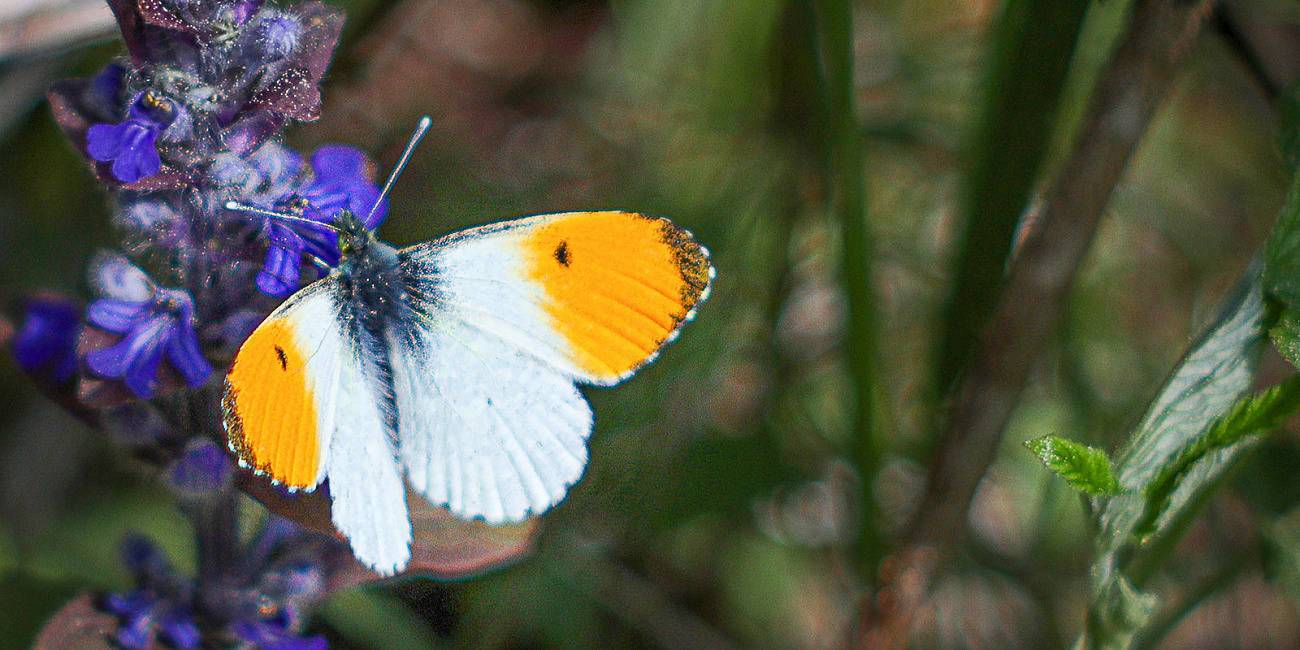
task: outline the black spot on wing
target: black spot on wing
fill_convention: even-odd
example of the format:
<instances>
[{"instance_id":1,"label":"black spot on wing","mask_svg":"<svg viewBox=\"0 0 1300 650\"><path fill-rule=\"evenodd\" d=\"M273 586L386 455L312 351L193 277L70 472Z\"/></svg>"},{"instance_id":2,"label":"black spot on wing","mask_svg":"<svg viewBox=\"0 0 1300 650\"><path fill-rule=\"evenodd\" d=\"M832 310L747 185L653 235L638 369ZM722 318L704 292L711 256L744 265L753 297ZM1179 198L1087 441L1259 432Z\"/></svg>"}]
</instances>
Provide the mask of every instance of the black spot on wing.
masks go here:
<instances>
[{"instance_id":1,"label":"black spot on wing","mask_svg":"<svg viewBox=\"0 0 1300 650\"><path fill-rule=\"evenodd\" d=\"M571 254L568 247L567 242L562 240L557 246L554 252L554 256L557 262L562 266L568 268L571 264Z\"/></svg>"},{"instance_id":2,"label":"black spot on wing","mask_svg":"<svg viewBox=\"0 0 1300 650\"><path fill-rule=\"evenodd\" d=\"M282 347L278 345L274 345L274 350L282 369L283 370L287 371L287 357L285 351Z\"/></svg>"}]
</instances>

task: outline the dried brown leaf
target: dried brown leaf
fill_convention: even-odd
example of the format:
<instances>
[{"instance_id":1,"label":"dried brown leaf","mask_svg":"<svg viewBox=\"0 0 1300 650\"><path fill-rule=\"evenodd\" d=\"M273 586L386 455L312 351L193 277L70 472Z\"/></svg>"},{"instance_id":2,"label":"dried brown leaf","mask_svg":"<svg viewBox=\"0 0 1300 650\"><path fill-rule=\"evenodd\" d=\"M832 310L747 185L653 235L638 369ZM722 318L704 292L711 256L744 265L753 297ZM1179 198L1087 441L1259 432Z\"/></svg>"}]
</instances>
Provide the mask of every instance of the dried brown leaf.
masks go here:
<instances>
[{"instance_id":1,"label":"dried brown leaf","mask_svg":"<svg viewBox=\"0 0 1300 650\"><path fill-rule=\"evenodd\" d=\"M88 593L82 593L67 604L46 621L32 646L32 650L112 650L113 646L110 641L118 625L117 619L111 615L100 611L95 607L93 597Z\"/></svg>"}]
</instances>

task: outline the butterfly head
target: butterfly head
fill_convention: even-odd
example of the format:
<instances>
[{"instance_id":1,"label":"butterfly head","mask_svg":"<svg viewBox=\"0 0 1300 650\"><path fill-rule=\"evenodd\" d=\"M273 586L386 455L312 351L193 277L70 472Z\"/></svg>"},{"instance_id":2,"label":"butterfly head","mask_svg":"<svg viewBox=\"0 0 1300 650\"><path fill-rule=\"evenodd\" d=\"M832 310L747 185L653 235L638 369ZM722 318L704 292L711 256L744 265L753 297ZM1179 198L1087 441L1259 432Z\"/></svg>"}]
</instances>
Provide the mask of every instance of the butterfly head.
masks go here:
<instances>
[{"instance_id":1,"label":"butterfly head","mask_svg":"<svg viewBox=\"0 0 1300 650\"><path fill-rule=\"evenodd\" d=\"M333 224L337 230L339 250L343 258L354 258L365 254L375 240L374 234L369 230L364 222L350 211L344 210L337 214Z\"/></svg>"}]
</instances>

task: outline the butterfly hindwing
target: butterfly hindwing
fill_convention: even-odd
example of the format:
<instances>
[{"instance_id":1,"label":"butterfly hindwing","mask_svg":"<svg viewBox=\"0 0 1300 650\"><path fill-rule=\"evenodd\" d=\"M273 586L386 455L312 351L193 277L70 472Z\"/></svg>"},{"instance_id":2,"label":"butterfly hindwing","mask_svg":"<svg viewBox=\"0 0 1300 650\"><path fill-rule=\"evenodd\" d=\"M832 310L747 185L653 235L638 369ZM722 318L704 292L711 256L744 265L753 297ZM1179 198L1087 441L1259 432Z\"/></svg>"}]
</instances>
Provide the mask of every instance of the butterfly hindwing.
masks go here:
<instances>
[{"instance_id":1,"label":"butterfly hindwing","mask_svg":"<svg viewBox=\"0 0 1300 650\"><path fill-rule=\"evenodd\" d=\"M292 489L312 490L328 477L333 523L350 542L357 558L381 573L390 574L408 562L411 533L403 481L391 440L375 378L377 360L365 353L356 323L344 317L348 304L338 277L328 277L298 292L268 316L243 345L227 378L224 408L229 445L243 463Z\"/></svg>"},{"instance_id":2,"label":"butterfly hindwing","mask_svg":"<svg viewBox=\"0 0 1300 650\"><path fill-rule=\"evenodd\" d=\"M669 221L620 211L547 215L472 229L402 251L401 271L411 299L413 333L390 333L401 453L413 486L429 499L464 517L481 516L490 523L513 522L551 507L581 477L587 458L585 442L592 425L590 410L574 383L611 384L619 382L653 359L706 297L712 273L706 250Z\"/></svg>"},{"instance_id":3,"label":"butterfly hindwing","mask_svg":"<svg viewBox=\"0 0 1300 650\"><path fill-rule=\"evenodd\" d=\"M394 349L405 349L407 354L393 356L393 376L398 398L402 455L411 485L433 503L446 504L453 513L468 518L479 516L493 524L520 521L529 513L544 511L560 500L581 475L587 461L586 439L592 424L591 411L571 380L533 357L456 318L441 318L437 325L424 330L415 344L394 342Z\"/></svg>"}]
</instances>

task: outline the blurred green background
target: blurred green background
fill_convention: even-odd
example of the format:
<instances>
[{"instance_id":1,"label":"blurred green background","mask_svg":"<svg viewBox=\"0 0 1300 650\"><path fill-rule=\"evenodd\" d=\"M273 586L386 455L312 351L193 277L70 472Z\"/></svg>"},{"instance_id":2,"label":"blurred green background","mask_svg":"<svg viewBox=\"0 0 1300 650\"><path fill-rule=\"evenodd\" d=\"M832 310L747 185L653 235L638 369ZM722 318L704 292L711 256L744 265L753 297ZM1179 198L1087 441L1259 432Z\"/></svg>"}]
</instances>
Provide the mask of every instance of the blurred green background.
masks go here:
<instances>
[{"instance_id":1,"label":"blurred green background","mask_svg":"<svg viewBox=\"0 0 1300 650\"><path fill-rule=\"evenodd\" d=\"M933 444L938 333L946 320L954 244L964 231L963 205L1001 6L996 0L869 0L852 4L852 87L858 132L826 132L820 110L821 66L809 47L811 6L798 0L348 0L348 26L326 88L323 120L289 131L294 146L346 141L370 151L387 170L419 114L433 115L435 128L396 189L381 237L401 246L482 222L560 210L625 209L670 216L710 248L719 274L714 295L660 360L617 389L587 390L598 419L587 476L546 520L535 553L512 567L450 584L420 579L338 593L312 626L337 648L843 647L866 594L854 551L861 529L885 540L901 531L920 497ZM1277 151L1277 110L1223 31L1210 24L1201 35L1114 195L1050 349L1040 357L992 468L980 481L961 557L939 579L910 638L919 647L1066 647L1082 625L1092 540L1082 502L1019 444L1049 432L1105 448L1121 438L1263 240L1283 198L1288 172ZM187 526L167 495L107 441L43 399L7 357L0 361L0 648L25 648L45 617L79 590L127 587L116 547L127 530L147 531L184 567L192 554ZM122 51L110 33L11 53L0 65L15 107L0 125L0 292L9 301L35 289L87 298L84 265L97 248L119 246L104 193L54 126L40 89L52 79L88 74ZM855 398L844 362L845 298L838 282L841 238L820 178L826 140L845 137L861 142L875 295L880 471L864 478L856 470L851 414ZM1166 647L1295 647L1300 641L1296 609L1260 561L1173 631ZM1247 512L1288 513L1300 497L1298 440L1290 430L1274 438L1186 541L1170 582L1215 546L1216 523ZM1100 68L1112 50L1130 2L1090 4L1064 82L1059 119L1045 123L1046 179L1065 153ZM1300 22L1300 3L1251 2L1252 16L1271 25ZM1000 129L1039 128L1010 111Z\"/></svg>"}]
</instances>

